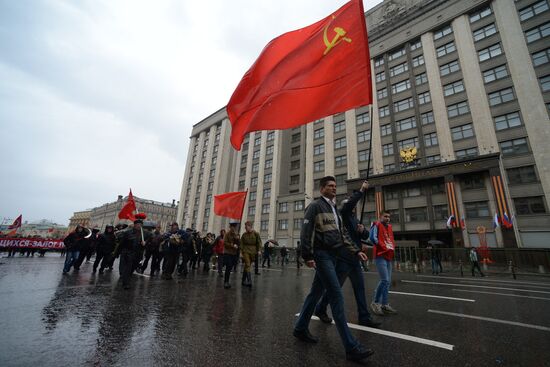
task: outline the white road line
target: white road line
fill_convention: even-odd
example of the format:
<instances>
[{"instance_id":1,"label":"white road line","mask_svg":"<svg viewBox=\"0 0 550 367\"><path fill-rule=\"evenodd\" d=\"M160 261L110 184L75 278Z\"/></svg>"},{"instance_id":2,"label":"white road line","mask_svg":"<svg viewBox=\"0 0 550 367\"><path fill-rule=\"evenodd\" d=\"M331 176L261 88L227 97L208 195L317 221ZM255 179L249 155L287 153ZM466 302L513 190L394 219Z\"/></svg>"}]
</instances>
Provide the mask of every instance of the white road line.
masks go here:
<instances>
[{"instance_id":1,"label":"white road line","mask_svg":"<svg viewBox=\"0 0 550 367\"><path fill-rule=\"evenodd\" d=\"M475 302L475 300L462 298L450 297L434 295L424 294L415 293L401 292L393 291L389 291L390 294L405 295L415 296L422 297L435 298L452 300L459 301L471 302Z\"/></svg>"},{"instance_id":2,"label":"white road line","mask_svg":"<svg viewBox=\"0 0 550 367\"><path fill-rule=\"evenodd\" d=\"M550 301L550 298L540 297L529 296L519 295L507 293L490 292L476 291L471 290L455 289L451 289L454 291L465 292L481 294L485 294L498 295L514 297L523 298L533 299L546 300Z\"/></svg>"},{"instance_id":3,"label":"white road line","mask_svg":"<svg viewBox=\"0 0 550 367\"><path fill-rule=\"evenodd\" d=\"M534 285L545 286L550 287L550 284L541 282L527 282L511 280L499 280L491 278L481 278L477 277L475 281L479 282L491 282L504 283L521 284ZM429 278L448 279L467 280L463 277L454 277L442 276L422 275L417 275L417 277ZM474 281L472 278L471 281Z\"/></svg>"},{"instance_id":4,"label":"white road line","mask_svg":"<svg viewBox=\"0 0 550 367\"><path fill-rule=\"evenodd\" d=\"M525 287L543 289L550 289L550 286L541 286L533 285L513 284L504 284L497 282L487 281L482 283L486 284L504 286L511 286L513 285L517 287ZM470 280L463 280L459 283L469 284L476 281Z\"/></svg>"},{"instance_id":5,"label":"white road line","mask_svg":"<svg viewBox=\"0 0 550 367\"><path fill-rule=\"evenodd\" d=\"M389 331L374 328L348 323L348 327L354 329L392 337L409 341L427 345L444 349L452 351L454 349L454 345L449 344L423 338L408 335ZM312 316L311 320L319 320L319 318L315 316ZM294 316L298 317L299 313ZM334 324L334 320L332 323Z\"/></svg>"},{"instance_id":6,"label":"white road line","mask_svg":"<svg viewBox=\"0 0 550 367\"><path fill-rule=\"evenodd\" d=\"M134 273L139 276L150 278L150 276L144 274L136 273L138 272Z\"/></svg>"},{"instance_id":7,"label":"white road line","mask_svg":"<svg viewBox=\"0 0 550 367\"><path fill-rule=\"evenodd\" d=\"M550 331L550 328L548 327L538 325L528 324L517 322L505 320L491 318L464 314L449 312L434 310L429 309L428 312L433 313L441 314L450 316L454 316L464 318L469 318L479 320L492 322L505 324L523 327L536 329L544 331Z\"/></svg>"},{"instance_id":8,"label":"white road line","mask_svg":"<svg viewBox=\"0 0 550 367\"><path fill-rule=\"evenodd\" d=\"M508 290L520 292L526 292L539 293L550 294L550 292L534 290L522 289L508 288L488 286L473 285L463 284L450 283L438 282L429 282L417 281L401 280L401 282L408 283L430 284L437 285L441 285L461 287L485 288L490 289Z\"/></svg>"}]
</instances>

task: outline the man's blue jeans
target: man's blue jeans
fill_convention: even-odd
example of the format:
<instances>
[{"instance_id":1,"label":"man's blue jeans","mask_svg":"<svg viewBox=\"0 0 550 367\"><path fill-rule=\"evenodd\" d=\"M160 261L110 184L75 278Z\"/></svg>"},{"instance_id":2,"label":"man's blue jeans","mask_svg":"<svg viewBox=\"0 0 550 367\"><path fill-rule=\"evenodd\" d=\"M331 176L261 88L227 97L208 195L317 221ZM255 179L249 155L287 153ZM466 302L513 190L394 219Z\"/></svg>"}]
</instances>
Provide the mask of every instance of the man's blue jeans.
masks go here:
<instances>
[{"instance_id":1,"label":"man's blue jeans","mask_svg":"<svg viewBox=\"0 0 550 367\"><path fill-rule=\"evenodd\" d=\"M315 275L310 292L306 298L298 319L295 324L295 330L302 331L307 330L316 306L324 291L326 289L330 302L333 317L338 331L347 352L352 350L359 346L359 342L352 336L346 321L344 309L344 300L343 295L336 271L336 251L330 251L316 250L314 253L314 258L316 265L316 270Z\"/></svg>"},{"instance_id":2,"label":"man's blue jeans","mask_svg":"<svg viewBox=\"0 0 550 367\"><path fill-rule=\"evenodd\" d=\"M380 277L380 281L375 291L374 298L374 303L385 305L389 304L388 303L388 297L390 286L391 281L392 265L391 261L387 260L382 257L375 258L375 263Z\"/></svg>"},{"instance_id":3,"label":"man's blue jeans","mask_svg":"<svg viewBox=\"0 0 550 367\"><path fill-rule=\"evenodd\" d=\"M71 267L78 258L80 252L77 250L73 251L67 251L64 266L63 272L69 272Z\"/></svg>"}]
</instances>

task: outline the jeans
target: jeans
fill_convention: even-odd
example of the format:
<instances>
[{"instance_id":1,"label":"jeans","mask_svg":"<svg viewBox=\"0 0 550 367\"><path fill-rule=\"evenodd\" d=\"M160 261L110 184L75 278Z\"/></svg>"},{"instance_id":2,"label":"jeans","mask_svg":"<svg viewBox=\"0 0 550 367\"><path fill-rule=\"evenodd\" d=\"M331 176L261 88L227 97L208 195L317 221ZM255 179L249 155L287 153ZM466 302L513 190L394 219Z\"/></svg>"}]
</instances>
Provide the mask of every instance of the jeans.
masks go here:
<instances>
[{"instance_id":1,"label":"jeans","mask_svg":"<svg viewBox=\"0 0 550 367\"><path fill-rule=\"evenodd\" d=\"M336 263L336 271L340 285L343 286L348 276L351 281L357 306L359 322L366 321L371 319L366 300L365 287L361 262L358 260L353 263L338 259ZM316 313L326 313L329 300L327 292L326 291L316 308Z\"/></svg>"},{"instance_id":2,"label":"jeans","mask_svg":"<svg viewBox=\"0 0 550 367\"><path fill-rule=\"evenodd\" d=\"M269 253L270 252L264 251L262 265L262 267L264 267L266 262L267 262L267 266L270 267L271 261L271 257Z\"/></svg>"},{"instance_id":3,"label":"jeans","mask_svg":"<svg viewBox=\"0 0 550 367\"><path fill-rule=\"evenodd\" d=\"M66 259L65 260L63 272L65 272L65 273L69 271L71 267L79 257L80 254L78 250L74 251L69 251L71 250L67 251Z\"/></svg>"},{"instance_id":4,"label":"jeans","mask_svg":"<svg viewBox=\"0 0 550 367\"><path fill-rule=\"evenodd\" d=\"M306 298L298 319L295 324L295 330L302 331L307 330L316 306L326 288L330 303L333 317L344 347L347 352L351 351L360 345L358 341L353 337L347 325L344 310L344 300L343 295L336 271L336 251L315 250L314 254L314 258L316 265L316 270L315 275L310 292Z\"/></svg>"},{"instance_id":5,"label":"jeans","mask_svg":"<svg viewBox=\"0 0 550 367\"><path fill-rule=\"evenodd\" d=\"M225 266L224 282L227 283L229 282L231 272L234 267L235 267L238 260L238 255L226 254L223 255L224 259L223 261Z\"/></svg>"},{"instance_id":6,"label":"jeans","mask_svg":"<svg viewBox=\"0 0 550 367\"><path fill-rule=\"evenodd\" d=\"M375 264L377 268L380 277L380 281L375 291L374 296L374 303L385 305L389 304L388 303L388 297L390 286L391 281L392 265L391 261L387 260L382 257L376 257L375 260Z\"/></svg>"}]
</instances>

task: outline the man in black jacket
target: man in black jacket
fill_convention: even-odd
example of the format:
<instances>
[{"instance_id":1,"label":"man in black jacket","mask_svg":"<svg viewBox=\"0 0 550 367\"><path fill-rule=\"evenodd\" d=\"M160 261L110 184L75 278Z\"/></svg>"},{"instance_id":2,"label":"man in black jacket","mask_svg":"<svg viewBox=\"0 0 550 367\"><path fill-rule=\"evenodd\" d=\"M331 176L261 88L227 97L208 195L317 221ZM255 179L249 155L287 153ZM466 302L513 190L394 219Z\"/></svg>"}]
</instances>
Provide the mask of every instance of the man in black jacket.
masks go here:
<instances>
[{"instance_id":1,"label":"man in black jacket","mask_svg":"<svg viewBox=\"0 0 550 367\"><path fill-rule=\"evenodd\" d=\"M69 272L71 268L79 258L80 250L82 246L81 242L87 241L86 237L86 230L81 225L77 225L74 232L72 232L64 239L64 243L66 251L66 257L63 270L64 274ZM75 270L79 270L76 267Z\"/></svg>"},{"instance_id":2,"label":"man in black jacket","mask_svg":"<svg viewBox=\"0 0 550 367\"><path fill-rule=\"evenodd\" d=\"M114 232L114 227L111 225L107 225L105 228L104 233L99 235L97 241L96 257L93 266L93 273L97 272L96 271L101 262L99 273L103 273L105 268L109 267L110 259L115 248L116 238Z\"/></svg>"},{"instance_id":3,"label":"man in black jacket","mask_svg":"<svg viewBox=\"0 0 550 367\"><path fill-rule=\"evenodd\" d=\"M117 251L120 255L119 270L124 289L130 289L130 278L135 268L137 259L150 235L150 232L144 231L142 227L143 221L146 217L143 213L136 214L133 227L121 232L118 238L119 242L117 249Z\"/></svg>"}]
</instances>

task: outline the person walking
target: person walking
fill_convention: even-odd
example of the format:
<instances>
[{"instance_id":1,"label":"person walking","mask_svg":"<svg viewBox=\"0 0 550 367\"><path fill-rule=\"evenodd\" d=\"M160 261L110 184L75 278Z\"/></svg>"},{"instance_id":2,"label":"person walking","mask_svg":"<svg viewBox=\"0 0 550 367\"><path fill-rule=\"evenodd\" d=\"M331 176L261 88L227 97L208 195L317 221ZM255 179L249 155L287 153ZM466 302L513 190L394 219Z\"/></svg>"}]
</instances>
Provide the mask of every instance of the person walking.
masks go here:
<instances>
[{"instance_id":1,"label":"person walking","mask_svg":"<svg viewBox=\"0 0 550 367\"><path fill-rule=\"evenodd\" d=\"M120 276L122 283L124 289L130 289L130 278L136 266L136 260L141 252L147 241L151 235L149 231L144 231L142 227L143 221L147 216L143 213L137 213L135 216L134 225L132 227L120 232L118 240L120 241L117 250L120 256L119 269Z\"/></svg>"},{"instance_id":2,"label":"person walking","mask_svg":"<svg viewBox=\"0 0 550 367\"><path fill-rule=\"evenodd\" d=\"M260 251L261 245L261 241L259 233L253 230L252 222L249 221L245 222L245 231L241 237L241 252L244 264L244 268L242 278L242 286L252 287L251 274L251 264L255 257Z\"/></svg>"},{"instance_id":3,"label":"person walking","mask_svg":"<svg viewBox=\"0 0 550 367\"><path fill-rule=\"evenodd\" d=\"M86 236L85 229L81 225L77 225L74 231L72 232L64 239L64 243L66 251L66 258L64 263L63 274L69 273L70 269L79 258L81 242L86 241L85 236Z\"/></svg>"},{"instance_id":4,"label":"person walking","mask_svg":"<svg viewBox=\"0 0 550 367\"><path fill-rule=\"evenodd\" d=\"M161 250L164 258L162 279L168 280L172 279L172 276L177 264L179 256L185 243L191 241L190 235L186 231L180 230L177 222L173 222L170 227L170 231L164 234L161 241Z\"/></svg>"},{"instance_id":5,"label":"person walking","mask_svg":"<svg viewBox=\"0 0 550 367\"><path fill-rule=\"evenodd\" d=\"M97 241L96 252L96 256L95 260L93 264L93 268L92 273L95 273L98 267L100 267L99 273L103 273L104 269L109 265L111 255L114 250L116 242L116 238L114 232L114 227L111 225L107 225L105 228L104 233L99 235Z\"/></svg>"},{"instance_id":6,"label":"person walking","mask_svg":"<svg viewBox=\"0 0 550 367\"><path fill-rule=\"evenodd\" d=\"M267 267L270 268L271 260L272 250L274 246L272 240L269 240L264 243L263 259L262 264L262 268L265 267L266 261L267 263Z\"/></svg>"},{"instance_id":7,"label":"person walking","mask_svg":"<svg viewBox=\"0 0 550 367\"><path fill-rule=\"evenodd\" d=\"M479 265L478 256L476 249L473 246L470 250L469 255L470 260L472 265L471 270L472 276L475 277L475 269L477 269L481 276L481 278L485 276L483 272L481 270Z\"/></svg>"},{"instance_id":8,"label":"person walking","mask_svg":"<svg viewBox=\"0 0 550 367\"><path fill-rule=\"evenodd\" d=\"M201 253L203 264L203 271L207 273L210 269L210 263L213 252L214 234L212 233L207 233L206 237L203 240L202 252Z\"/></svg>"},{"instance_id":9,"label":"person walking","mask_svg":"<svg viewBox=\"0 0 550 367\"><path fill-rule=\"evenodd\" d=\"M350 332L346 319L344 309L344 298L336 271L336 257L346 251L365 260L367 256L354 246L336 209L336 179L332 176L325 176L320 181L320 189L321 197L312 202L306 209L300 236L302 258L307 266L315 269L315 274L311 289L305 300L298 318L294 326L293 335L300 340L309 343L317 343L318 339L309 332L309 324L317 303L326 289L329 299L335 323L346 352L346 359L356 361L362 360L375 353L370 349L366 348L357 341Z\"/></svg>"},{"instance_id":10,"label":"person walking","mask_svg":"<svg viewBox=\"0 0 550 367\"><path fill-rule=\"evenodd\" d=\"M391 215L388 211L382 211L378 221L373 224L370 231L370 241L374 244L373 249L373 255L376 267L379 274L380 280L375 292L373 301L371 304L371 308L374 313L382 316L388 314L396 314L397 312L394 308L389 305L388 296L391 282L392 268L392 261L394 257L395 243L392 227L390 223Z\"/></svg>"},{"instance_id":11,"label":"person walking","mask_svg":"<svg viewBox=\"0 0 550 367\"><path fill-rule=\"evenodd\" d=\"M149 260L151 259L151 264L150 275L152 276L160 271L160 257L161 259L160 250L160 244L162 241L162 235L160 231L161 227L157 225L154 230L149 239L146 243L145 248L145 254L143 262L140 267L139 271L142 275L147 268Z\"/></svg>"},{"instance_id":12,"label":"person walking","mask_svg":"<svg viewBox=\"0 0 550 367\"><path fill-rule=\"evenodd\" d=\"M283 245L280 251L281 261L281 266L284 267L285 263L286 261L287 263L288 251L288 250L285 245Z\"/></svg>"},{"instance_id":13,"label":"person walking","mask_svg":"<svg viewBox=\"0 0 550 367\"><path fill-rule=\"evenodd\" d=\"M231 271L237 262L238 253L239 253L240 238L238 232L239 222L230 222L230 226L229 231L225 234L224 239L224 264L225 268L224 281L224 288L227 289L232 288L229 282L230 278Z\"/></svg>"},{"instance_id":14,"label":"person walking","mask_svg":"<svg viewBox=\"0 0 550 367\"><path fill-rule=\"evenodd\" d=\"M217 264L216 262L216 267L219 277L223 277L223 264L224 242L224 237L226 232L225 229L221 229L223 230L220 230L220 234L216 239L213 246L214 246L214 255L215 253Z\"/></svg>"}]
</instances>

